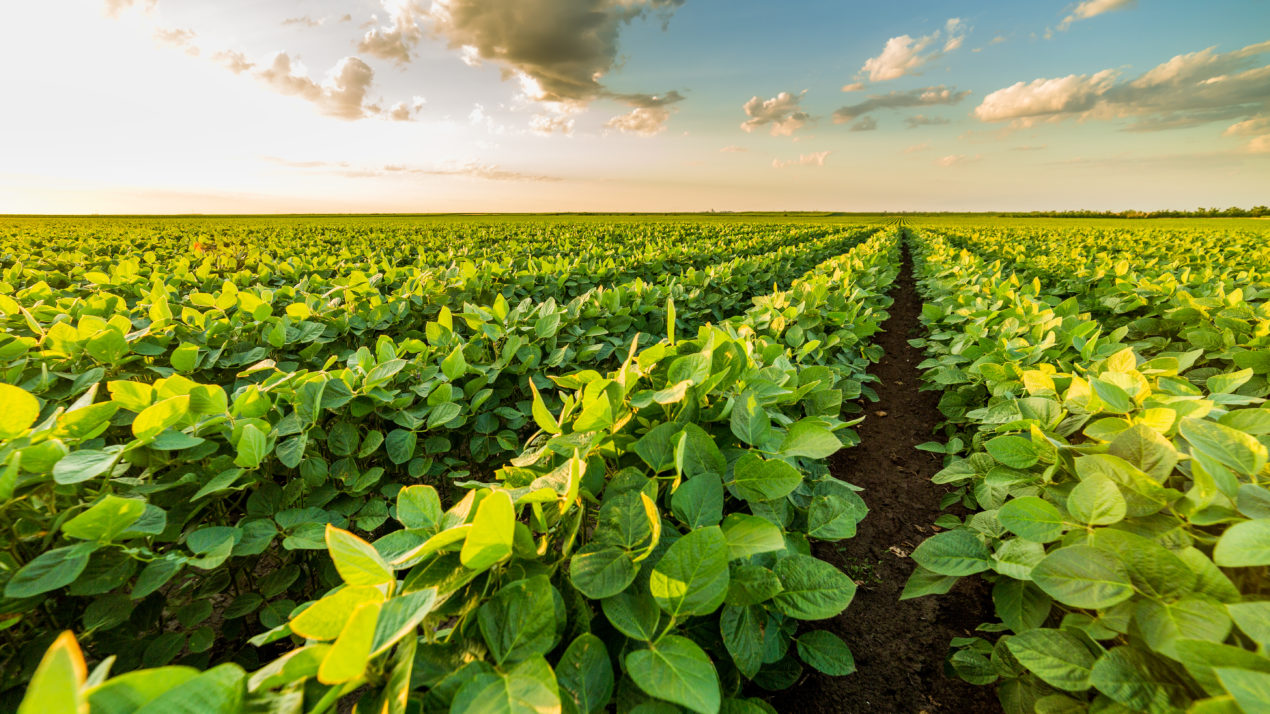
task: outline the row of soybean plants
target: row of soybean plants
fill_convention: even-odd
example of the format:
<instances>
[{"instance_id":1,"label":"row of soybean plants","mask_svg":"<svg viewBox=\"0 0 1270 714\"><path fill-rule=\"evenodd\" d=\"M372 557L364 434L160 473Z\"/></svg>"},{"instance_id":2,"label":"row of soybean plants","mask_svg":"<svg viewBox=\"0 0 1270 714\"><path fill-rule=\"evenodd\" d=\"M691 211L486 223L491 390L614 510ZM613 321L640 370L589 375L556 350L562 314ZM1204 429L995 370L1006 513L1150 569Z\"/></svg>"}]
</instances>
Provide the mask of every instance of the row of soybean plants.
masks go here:
<instances>
[{"instance_id":1,"label":"row of soybean plants","mask_svg":"<svg viewBox=\"0 0 1270 714\"><path fill-rule=\"evenodd\" d=\"M4 689L11 691L27 680L56 631L72 627L88 634L91 650L119 655L121 669L183 660L200 665L231 654L250 666L257 654L245 641L258 626L273 627L317 588L339 580L321 551L326 523L374 534L388 526L390 500L406 482L433 482L445 493L472 474L487 475L518 450L531 429L534 391L552 386L544 370L613 369L634 340L651 343L647 328L666 332L665 305L673 301L683 324L712 319L726 308L716 291L730 291L736 311L753 293L801 275L811 259L861 239L851 232L811 245L713 267L695 282L676 275L664 284L631 283L596 288L566 304L525 299L513 307L500 293L484 305L458 281L448 289L417 289L431 276L327 283L314 276L277 291L250 283L246 272L218 282L153 265L144 276L130 271L130 258L116 261L109 276L39 270L29 262L8 266L3 277L12 291L0 297L6 331L3 372L12 424L5 428L0 471L0 612ZM84 543L62 527L108 495L124 496L145 510L128 528ZM261 263L255 273L268 285L269 267ZM31 411L39 430L23 433ZM380 282L406 286L389 293Z\"/></svg>"},{"instance_id":2,"label":"row of soybean plants","mask_svg":"<svg viewBox=\"0 0 1270 714\"><path fill-rule=\"evenodd\" d=\"M970 514L941 516L942 529L911 554L918 567L905 589L906 598L947 592L959 578L978 574L991 581L996 619L980 626L983 636L957 640L949 662L960 677L978 684L995 683L1007 712L1256 712L1270 709L1270 577L1270 469L1266 469L1270 424L1266 360L1270 311L1243 269L1214 267L1202 283L1164 261L1088 268L1064 290L1022 267L961 248L974 240L925 231L912 235L927 334L920 342L930 357L921 365L928 388L939 389L948 442L927 447L946 453L946 466L934 480L957 487L949 501L960 501ZM1111 295L1132 293L1123 276L1137 271L1151 275L1136 284L1147 296L1131 309L1115 310ZM1019 262L1043 262L1044 246L1034 241ZM1187 255L1185 234L1157 251ZM1055 252L1066 250L1064 235L1049 235ZM1200 338L1220 330L1223 340Z\"/></svg>"},{"instance_id":3,"label":"row of soybean plants","mask_svg":"<svg viewBox=\"0 0 1270 714\"><path fill-rule=\"evenodd\" d=\"M849 651L827 632L793 638L796 620L833 616L848 604L854 585L832 567L809 556L808 538L848 538L865 509L850 487L829 477L818 460L850 441L841 402L866 390L864 369L877 354L867 343L889 301L883 294L895 271L896 235L876 235L737 317L677 341L673 300L665 338L640 350L638 336L605 373L577 366L525 374L528 445L504 467L441 484L412 484L400 436L342 435L335 424L393 407L381 388L407 369L396 342L384 337L343 370L285 373L273 366L231 390L174 376L152 385L151 403L130 412L132 438L121 451L150 453L159 439L217 444L209 458L232 466L198 487L230 523L161 525L176 537L144 532L154 518L144 476L118 462L75 485L99 489L91 505L59 524L57 565L23 568L6 587L53 583L103 550L147 563L85 609L85 617L135 620L139 588L164 625L146 650L168 637L179 655L198 636L214 639L254 600L264 632L252 640L265 658L287 652L248 677L238 663L197 671L207 658L105 678L113 665L136 655L129 648L89 650L101 662L90 676L68 634L44 656L22 706L43 709L61 692L97 708L163 708L196 701L203 710L235 711L248 703L291 711L324 711L350 691L361 690L363 706L463 711L600 710L615 700L623 710L669 703L714 712L750 678L773 689L793 683L803 662L838 674L850 669ZM332 463L312 464L307 445L339 450L343 441L372 440L396 458L354 514L377 502L384 516L372 524L327 508L276 510L287 493L345 489L332 504L351 496ZM246 578L229 577L230 615L215 624L163 606L208 586L235 556L253 561ZM433 390L486 376L460 350L432 352ZM33 416L7 444L41 442L58 421ZM278 539L294 548L326 551L281 565ZM280 583L316 602L262 599Z\"/></svg>"}]
</instances>

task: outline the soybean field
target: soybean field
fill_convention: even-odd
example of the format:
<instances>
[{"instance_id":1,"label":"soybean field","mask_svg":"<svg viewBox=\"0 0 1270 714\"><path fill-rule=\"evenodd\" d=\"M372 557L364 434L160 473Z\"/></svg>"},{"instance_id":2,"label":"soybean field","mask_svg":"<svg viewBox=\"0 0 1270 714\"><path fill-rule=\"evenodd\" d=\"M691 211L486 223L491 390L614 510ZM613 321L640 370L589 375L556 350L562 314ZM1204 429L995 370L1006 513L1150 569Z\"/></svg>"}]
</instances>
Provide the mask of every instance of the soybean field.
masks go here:
<instances>
[{"instance_id":1,"label":"soybean field","mask_svg":"<svg viewBox=\"0 0 1270 714\"><path fill-rule=\"evenodd\" d=\"M731 216L3 218L0 233L0 710L59 712L686 712L955 711L1254 714L1270 707L1270 223L1250 220L1035 220L994 216L742 215Z\"/></svg>"}]
</instances>

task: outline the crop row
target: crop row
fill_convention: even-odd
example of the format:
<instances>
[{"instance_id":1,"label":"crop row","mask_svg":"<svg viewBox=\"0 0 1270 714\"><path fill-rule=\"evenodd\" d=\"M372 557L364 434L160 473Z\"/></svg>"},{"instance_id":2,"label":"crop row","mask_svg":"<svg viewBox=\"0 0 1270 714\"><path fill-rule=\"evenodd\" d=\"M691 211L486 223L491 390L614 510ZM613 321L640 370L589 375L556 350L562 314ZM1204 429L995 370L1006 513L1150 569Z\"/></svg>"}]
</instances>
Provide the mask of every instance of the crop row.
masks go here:
<instances>
[{"instance_id":1,"label":"crop row","mask_svg":"<svg viewBox=\"0 0 1270 714\"><path fill-rule=\"evenodd\" d=\"M429 321L422 339L378 337L373 349L350 350L343 369L283 371L278 361L248 367L227 388L171 372L154 383L116 380L109 402L88 400L40 419L41 404L24 389L9 386L2 397L14 407L1 454L22 459L56 437L79 448L45 464L53 482L15 481L19 502L38 509L53 499L31 495L44 486L78 504L44 527L72 544L46 551L7 577L6 591L47 617L66 602L47 593L87 580L100 589L81 616L104 667L86 678L74 639L63 636L44 658L26 699L34 707L51 691L68 692L101 708L114 701L163 707L198 696L205 710L232 710L245 700L286 710L321 711L355 688L394 712L409 698L429 710L480 711L542 709L598 710L613 700L625 711L654 696L699 711L717 711L749 678L772 689L790 684L804 662L838 673L851 662L844 644L825 631L793 637L796 620L825 618L845 608L854 585L835 569L809 556L808 540L849 538L865 509L852 488L829 477L819 460L852 440L841 402L867 391L865 369L878 353L866 343L881 319L898 247L895 234L876 235L737 317L676 340L675 325L701 322L706 310L684 319L679 299L667 300L666 338L641 349L637 335L602 373L572 361L543 379L541 363L523 366L513 387L525 391L516 457L503 467L438 482L415 451L449 453L465 442L429 445L434 428L454 426L439 410L480 400L521 348L507 350L506 324L526 324L539 339L543 314L527 318L497 304ZM268 631L253 640L265 653L304 643L248 678L236 663L203 671L163 666L104 679L111 662L129 668L212 649L209 615L226 601L219 630L253 613ZM138 656L122 639L140 623L161 629ZM115 445L92 443L98 429L132 434ZM299 607L281 594L321 595L332 584L335 590ZM480 361L472 340L504 346ZM388 462L365 470L357 464L382 450ZM231 575L228 558L254 563ZM106 552L115 564L89 569ZM168 492L164 509L149 502ZM348 529L371 533L373 545ZM438 486L401 484L419 478Z\"/></svg>"},{"instance_id":2,"label":"crop row","mask_svg":"<svg viewBox=\"0 0 1270 714\"><path fill-rule=\"evenodd\" d=\"M1068 268L1065 280L1042 281L1036 273L1048 260L1045 246L1021 238L1017 250L995 235L985 253L1017 256L1021 267L961 249L979 238L950 240L926 230L913 237L928 333L921 342L930 357L922 365L929 388L941 390L948 442L927 447L948 455L936 482L953 485L969 516L942 516L942 530L912 552L918 567L905 589L906 598L947 592L959 578L979 574L991 581L997 620L980 626L986 636L958 640L950 662L960 677L979 684L995 683L1007 712L1254 712L1270 708L1270 605L1266 566L1270 564L1270 470L1266 469L1270 411L1266 407L1266 307L1254 284L1247 292L1235 287L1249 276L1218 265L1201 278L1162 259L1170 250L1184 256L1184 239L1158 248L1139 265L1126 256L1108 265ZM1065 256L1070 245L1051 235L1052 253Z\"/></svg>"}]
</instances>

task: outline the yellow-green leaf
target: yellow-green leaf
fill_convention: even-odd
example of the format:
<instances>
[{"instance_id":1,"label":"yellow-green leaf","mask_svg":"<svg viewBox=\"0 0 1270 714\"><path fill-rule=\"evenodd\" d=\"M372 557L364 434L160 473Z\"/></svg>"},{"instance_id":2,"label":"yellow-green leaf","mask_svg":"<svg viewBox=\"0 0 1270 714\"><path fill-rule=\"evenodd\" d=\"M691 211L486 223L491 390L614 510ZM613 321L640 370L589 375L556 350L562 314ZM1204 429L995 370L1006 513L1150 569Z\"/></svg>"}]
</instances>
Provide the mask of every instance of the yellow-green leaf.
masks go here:
<instances>
[{"instance_id":1,"label":"yellow-green leaf","mask_svg":"<svg viewBox=\"0 0 1270 714\"><path fill-rule=\"evenodd\" d=\"M87 676L85 661L73 634L67 630L61 634L43 656L28 687L25 695L16 714L87 714L88 708L80 690Z\"/></svg>"},{"instance_id":2,"label":"yellow-green leaf","mask_svg":"<svg viewBox=\"0 0 1270 714\"><path fill-rule=\"evenodd\" d=\"M341 577L346 583L353 586L364 585L376 586L394 582L393 571L388 564L368 542L349 532L327 523L325 534L325 540L328 550Z\"/></svg>"},{"instance_id":3,"label":"yellow-green leaf","mask_svg":"<svg viewBox=\"0 0 1270 714\"><path fill-rule=\"evenodd\" d=\"M372 586L355 586L342 589L317 601L289 621L292 632L305 638L317 640L328 640L336 638L340 633L357 607L370 602L381 603L386 599L384 593Z\"/></svg>"},{"instance_id":4,"label":"yellow-green leaf","mask_svg":"<svg viewBox=\"0 0 1270 714\"><path fill-rule=\"evenodd\" d=\"M363 677L369 658L377 620L382 604L377 602L369 602L358 606L348 620L334 644L324 658L318 670L318 681L325 684L337 684L351 681Z\"/></svg>"},{"instance_id":5,"label":"yellow-green leaf","mask_svg":"<svg viewBox=\"0 0 1270 714\"><path fill-rule=\"evenodd\" d=\"M479 505L469 533L460 554L460 559L463 565L472 570L483 570L510 555L512 551L515 519L515 509L510 495L504 491L493 491Z\"/></svg>"},{"instance_id":6,"label":"yellow-green leaf","mask_svg":"<svg viewBox=\"0 0 1270 714\"><path fill-rule=\"evenodd\" d=\"M38 399L21 388L6 384L0 384L0 439L11 439L23 433L33 425L38 417L40 409Z\"/></svg>"}]
</instances>

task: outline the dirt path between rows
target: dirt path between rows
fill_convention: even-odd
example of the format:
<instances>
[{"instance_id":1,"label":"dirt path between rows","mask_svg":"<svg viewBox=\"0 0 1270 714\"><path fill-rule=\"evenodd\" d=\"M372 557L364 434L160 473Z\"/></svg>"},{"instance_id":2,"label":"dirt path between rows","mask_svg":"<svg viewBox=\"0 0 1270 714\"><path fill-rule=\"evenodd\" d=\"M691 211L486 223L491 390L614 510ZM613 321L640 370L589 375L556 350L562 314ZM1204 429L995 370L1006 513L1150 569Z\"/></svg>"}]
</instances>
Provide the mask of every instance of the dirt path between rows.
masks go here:
<instances>
[{"instance_id":1,"label":"dirt path between rows","mask_svg":"<svg viewBox=\"0 0 1270 714\"><path fill-rule=\"evenodd\" d=\"M866 404L868 418L859 428L861 443L834 456L830 463L834 476L865 489L861 494L870 508L855 537L839 543L817 543L816 554L846 571L860 586L852 604L841 616L816 626L826 627L842 637L852 650L858 669L852 676L830 677L811 672L798 685L770 700L780 711L793 713L886 712L987 712L1001 712L993 687L976 686L944 676L944 662L951 638L969 635L992 609L989 593L982 580L966 578L949 594L899 602L900 593L915 564L907 556L917 544L934 532L932 522L940 515L939 502L947 490L929 480L941 467L940 456L914 449L917 444L932 440L932 431L940 419L937 392L919 391L921 352L906 341L919 335L921 300L916 291L909 254L905 248L902 270L890 294L896 302L875 341L885 349L885 358L872 370L882 381L874 385L880 399L876 404Z\"/></svg>"}]
</instances>

